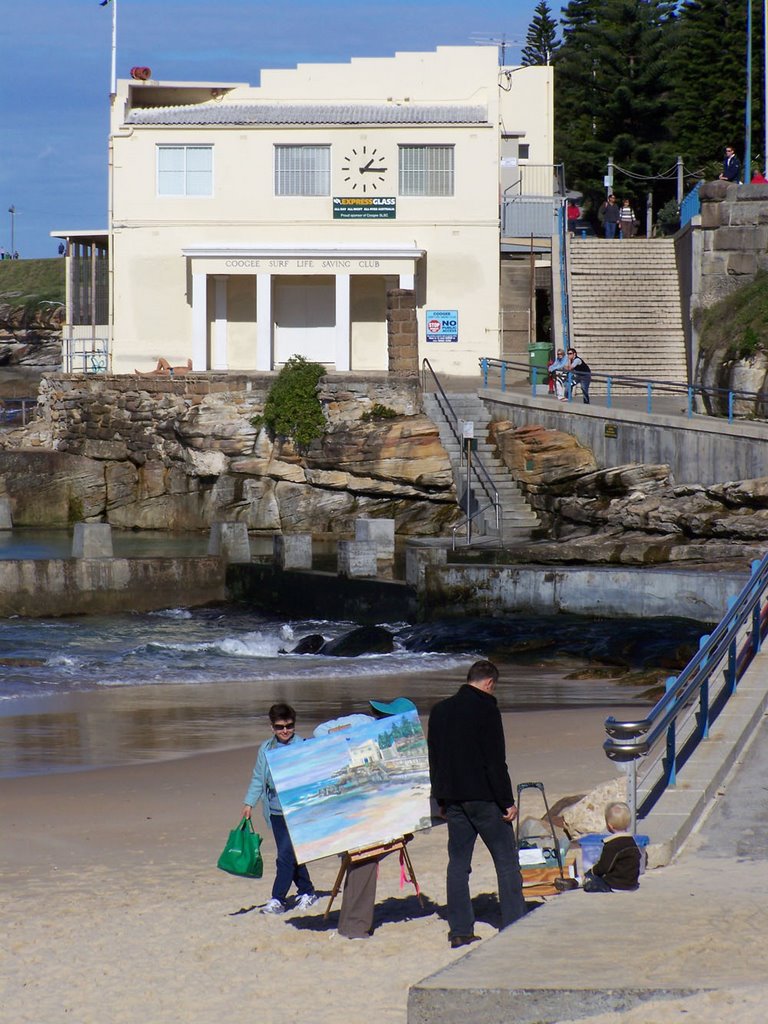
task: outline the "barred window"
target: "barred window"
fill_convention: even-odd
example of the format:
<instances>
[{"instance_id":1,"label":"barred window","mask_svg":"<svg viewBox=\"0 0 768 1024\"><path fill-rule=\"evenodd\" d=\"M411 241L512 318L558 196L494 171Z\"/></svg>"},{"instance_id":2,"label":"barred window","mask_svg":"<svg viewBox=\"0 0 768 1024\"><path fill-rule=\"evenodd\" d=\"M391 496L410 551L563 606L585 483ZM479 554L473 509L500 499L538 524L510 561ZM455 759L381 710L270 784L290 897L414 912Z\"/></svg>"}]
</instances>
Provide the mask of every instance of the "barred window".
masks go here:
<instances>
[{"instance_id":1,"label":"barred window","mask_svg":"<svg viewBox=\"0 0 768 1024\"><path fill-rule=\"evenodd\" d=\"M160 144L157 148L157 192L159 196L209 196L213 194L213 147L209 145L183 145L173 146Z\"/></svg>"},{"instance_id":2,"label":"barred window","mask_svg":"<svg viewBox=\"0 0 768 1024\"><path fill-rule=\"evenodd\" d=\"M330 145L275 145L275 175L274 180L275 196L326 196L330 194Z\"/></svg>"},{"instance_id":3,"label":"barred window","mask_svg":"<svg viewBox=\"0 0 768 1024\"><path fill-rule=\"evenodd\" d=\"M404 196L450 196L454 194L454 145L404 145L399 147L399 195Z\"/></svg>"}]
</instances>

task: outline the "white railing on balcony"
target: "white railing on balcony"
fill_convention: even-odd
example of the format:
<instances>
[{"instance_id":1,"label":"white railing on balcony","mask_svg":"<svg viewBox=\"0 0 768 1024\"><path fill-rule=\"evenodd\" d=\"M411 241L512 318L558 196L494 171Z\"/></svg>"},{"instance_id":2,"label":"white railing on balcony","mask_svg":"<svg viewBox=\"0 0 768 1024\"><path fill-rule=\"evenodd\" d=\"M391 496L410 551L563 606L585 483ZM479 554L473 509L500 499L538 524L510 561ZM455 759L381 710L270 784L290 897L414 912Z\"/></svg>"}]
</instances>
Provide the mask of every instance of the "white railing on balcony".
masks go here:
<instances>
[{"instance_id":1,"label":"white railing on balcony","mask_svg":"<svg viewBox=\"0 0 768 1024\"><path fill-rule=\"evenodd\" d=\"M504 198L511 198L515 196L530 197L551 197L556 195L565 196L564 165L560 164L526 164L517 165L514 181L504 189Z\"/></svg>"}]
</instances>

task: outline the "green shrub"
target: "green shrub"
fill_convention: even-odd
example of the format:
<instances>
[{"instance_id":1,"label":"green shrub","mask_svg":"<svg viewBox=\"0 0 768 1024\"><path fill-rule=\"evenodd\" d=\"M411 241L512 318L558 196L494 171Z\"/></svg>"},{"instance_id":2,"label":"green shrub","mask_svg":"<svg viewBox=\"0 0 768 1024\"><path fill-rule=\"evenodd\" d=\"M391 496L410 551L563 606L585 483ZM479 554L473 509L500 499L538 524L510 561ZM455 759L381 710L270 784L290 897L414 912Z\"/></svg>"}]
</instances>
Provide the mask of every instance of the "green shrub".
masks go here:
<instances>
[{"instance_id":1,"label":"green shrub","mask_svg":"<svg viewBox=\"0 0 768 1024\"><path fill-rule=\"evenodd\" d=\"M263 415L254 417L251 422L258 430L263 424L272 440L276 438L291 439L300 451L308 448L311 442L324 434L326 425L321 404L317 394L317 385L326 372L322 366L297 355L290 358L283 367L271 388L264 407Z\"/></svg>"},{"instance_id":2,"label":"green shrub","mask_svg":"<svg viewBox=\"0 0 768 1024\"><path fill-rule=\"evenodd\" d=\"M737 351L738 357L741 360L748 359L754 356L760 347L760 339L757 333L753 327L749 326L745 330L740 344Z\"/></svg>"},{"instance_id":3,"label":"green shrub","mask_svg":"<svg viewBox=\"0 0 768 1024\"><path fill-rule=\"evenodd\" d=\"M372 408L361 415L362 422L369 422L377 420L385 420L397 418L400 414L390 407L385 406L379 403L375 403Z\"/></svg>"}]
</instances>

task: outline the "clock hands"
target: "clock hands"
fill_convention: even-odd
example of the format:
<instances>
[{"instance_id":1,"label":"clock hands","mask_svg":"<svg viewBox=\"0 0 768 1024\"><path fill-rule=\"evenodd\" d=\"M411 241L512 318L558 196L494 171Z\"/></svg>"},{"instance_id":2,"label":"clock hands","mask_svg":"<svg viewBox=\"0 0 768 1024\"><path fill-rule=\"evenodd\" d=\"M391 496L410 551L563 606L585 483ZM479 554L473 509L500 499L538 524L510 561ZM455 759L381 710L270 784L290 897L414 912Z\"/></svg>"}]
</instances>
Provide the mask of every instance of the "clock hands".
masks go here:
<instances>
[{"instance_id":1,"label":"clock hands","mask_svg":"<svg viewBox=\"0 0 768 1024\"><path fill-rule=\"evenodd\" d=\"M371 158L365 165L359 167L359 173L382 173L386 172L386 167L373 167L374 159L375 158Z\"/></svg>"}]
</instances>

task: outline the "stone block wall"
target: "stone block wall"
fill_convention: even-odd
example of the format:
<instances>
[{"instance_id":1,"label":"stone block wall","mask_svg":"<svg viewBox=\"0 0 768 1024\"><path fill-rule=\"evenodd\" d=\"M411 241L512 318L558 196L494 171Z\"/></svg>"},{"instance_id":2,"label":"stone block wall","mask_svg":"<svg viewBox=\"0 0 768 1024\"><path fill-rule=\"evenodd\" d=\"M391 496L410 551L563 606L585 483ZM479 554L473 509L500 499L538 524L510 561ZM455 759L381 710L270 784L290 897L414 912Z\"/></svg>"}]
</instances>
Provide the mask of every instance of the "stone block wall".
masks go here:
<instances>
[{"instance_id":1,"label":"stone block wall","mask_svg":"<svg viewBox=\"0 0 768 1024\"><path fill-rule=\"evenodd\" d=\"M700 190L701 208L701 267L698 285L694 284L693 308L706 309L752 280L758 271L768 269L768 185L741 185L717 181L704 184Z\"/></svg>"},{"instance_id":2,"label":"stone block wall","mask_svg":"<svg viewBox=\"0 0 768 1024\"><path fill-rule=\"evenodd\" d=\"M413 290L403 289L391 289L387 293L388 365L390 371L395 373L418 374L419 370L418 351L418 332L415 294Z\"/></svg>"}]
</instances>

